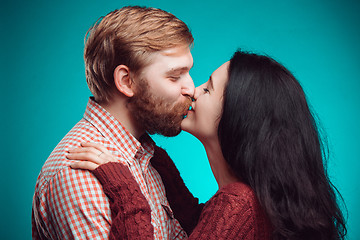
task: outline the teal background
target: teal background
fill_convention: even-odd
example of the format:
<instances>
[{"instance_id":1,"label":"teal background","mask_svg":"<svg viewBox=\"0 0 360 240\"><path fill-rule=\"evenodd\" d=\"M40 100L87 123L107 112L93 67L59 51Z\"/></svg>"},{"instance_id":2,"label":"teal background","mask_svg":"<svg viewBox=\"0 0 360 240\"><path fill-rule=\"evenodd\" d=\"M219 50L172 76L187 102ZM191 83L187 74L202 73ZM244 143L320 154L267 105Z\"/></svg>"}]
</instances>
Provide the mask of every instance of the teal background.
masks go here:
<instances>
[{"instance_id":1,"label":"teal background","mask_svg":"<svg viewBox=\"0 0 360 240\"><path fill-rule=\"evenodd\" d=\"M31 239L31 211L32 197L37 176L45 160L62 137L81 119L90 93L85 82L83 55L83 38L87 30L99 17L125 5L147 5L170 11L189 25L195 38L193 53L195 64L191 72L196 86L204 82L213 71L230 57L238 47L270 55L290 69L302 84L310 102L317 113L328 138L330 151L329 171L331 178L344 197L348 211L348 239L360 239L359 173L360 97L360 59L360 6L359 1L322 1L318 0L292 1L252 1L248 0L230 1L139 1L17 1L1 2L1 63L1 133L1 214L0 235L2 239ZM202 145L194 138L185 132L174 138L155 137L158 144L166 148L173 158L190 190L204 202L216 192L217 186L210 169Z\"/></svg>"}]
</instances>

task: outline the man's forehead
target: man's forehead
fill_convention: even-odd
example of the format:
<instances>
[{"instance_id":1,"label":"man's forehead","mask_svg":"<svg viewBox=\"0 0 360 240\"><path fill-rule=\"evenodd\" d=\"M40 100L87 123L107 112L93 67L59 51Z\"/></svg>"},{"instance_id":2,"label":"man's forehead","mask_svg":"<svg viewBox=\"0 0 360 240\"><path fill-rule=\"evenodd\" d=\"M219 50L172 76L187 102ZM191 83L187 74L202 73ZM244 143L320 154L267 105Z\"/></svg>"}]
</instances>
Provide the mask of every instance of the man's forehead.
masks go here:
<instances>
[{"instance_id":1,"label":"man's forehead","mask_svg":"<svg viewBox=\"0 0 360 240\"><path fill-rule=\"evenodd\" d=\"M184 55L191 54L189 46L185 45L181 46L180 46L163 50L159 52L161 55L166 56L175 57L179 56L179 57Z\"/></svg>"},{"instance_id":2,"label":"man's forehead","mask_svg":"<svg viewBox=\"0 0 360 240\"><path fill-rule=\"evenodd\" d=\"M151 57L150 63L149 67L158 67L167 72L170 71L178 71L182 72L185 71L189 71L193 66L193 59L190 51L188 47L187 46L187 51L184 51L184 48L174 48L168 49L154 53Z\"/></svg>"}]
</instances>

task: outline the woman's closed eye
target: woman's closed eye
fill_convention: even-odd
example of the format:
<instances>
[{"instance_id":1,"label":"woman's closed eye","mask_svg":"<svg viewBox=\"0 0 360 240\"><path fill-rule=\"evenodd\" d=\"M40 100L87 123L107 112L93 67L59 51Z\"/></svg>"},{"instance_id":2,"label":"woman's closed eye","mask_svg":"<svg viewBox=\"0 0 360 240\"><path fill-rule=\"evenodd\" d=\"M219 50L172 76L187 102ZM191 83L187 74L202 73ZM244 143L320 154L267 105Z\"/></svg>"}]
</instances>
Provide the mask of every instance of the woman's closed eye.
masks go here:
<instances>
[{"instance_id":1,"label":"woman's closed eye","mask_svg":"<svg viewBox=\"0 0 360 240\"><path fill-rule=\"evenodd\" d=\"M207 88L203 88L204 93L210 93L209 89Z\"/></svg>"}]
</instances>

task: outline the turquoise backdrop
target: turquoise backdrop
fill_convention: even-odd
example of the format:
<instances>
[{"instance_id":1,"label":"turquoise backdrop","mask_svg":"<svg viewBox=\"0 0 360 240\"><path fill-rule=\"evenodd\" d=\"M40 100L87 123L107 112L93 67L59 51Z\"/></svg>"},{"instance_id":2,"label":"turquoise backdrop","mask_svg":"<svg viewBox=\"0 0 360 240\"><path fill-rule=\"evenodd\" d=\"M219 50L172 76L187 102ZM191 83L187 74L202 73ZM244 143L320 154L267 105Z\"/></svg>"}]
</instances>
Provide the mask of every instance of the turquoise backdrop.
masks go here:
<instances>
[{"instance_id":1,"label":"turquoise backdrop","mask_svg":"<svg viewBox=\"0 0 360 240\"><path fill-rule=\"evenodd\" d=\"M358 175L360 168L359 158L360 88L360 5L359 1L304 0L284 1L275 0L193 1L188 0L176 1L155 0L151 1L67 1L1 1L1 101L4 109L1 113L1 201L1 239L31 239L31 208L33 192L37 176L45 160L62 137L81 119L90 93L85 82L83 55L83 39L87 30L99 17L125 5L143 5L157 7L173 13L189 25L195 38L193 53L195 64L191 72L196 86L204 82L215 69L231 57L232 53L238 48L269 54L290 69L302 84L310 102L317 113L328 138L330 150L329 172L334 183L342 193L348 209L348 239L360 239L360 193ZM193 136L183 133L174 138L155 137L158 144L166 148L174 160L190 190L204 202L216 192L217 188L201 144Z\"/></svg>"}]
</instances>

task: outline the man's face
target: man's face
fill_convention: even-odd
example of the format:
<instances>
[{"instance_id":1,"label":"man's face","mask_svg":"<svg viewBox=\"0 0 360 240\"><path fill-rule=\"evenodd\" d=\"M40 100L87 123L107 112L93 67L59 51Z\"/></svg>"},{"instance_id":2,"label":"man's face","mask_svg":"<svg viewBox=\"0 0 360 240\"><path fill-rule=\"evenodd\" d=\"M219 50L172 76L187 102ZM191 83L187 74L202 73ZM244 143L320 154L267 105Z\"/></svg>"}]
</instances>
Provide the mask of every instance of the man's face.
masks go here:
<instances>
[{"instance_id":1,"label":"man's face","mask_svg":"<svg viewBox=\"0 0 360 240\"><path fill-rule=\"evenodd\" d=\"M166 136L174 136L180 133L181 129L181 122L187 113L191 103L191 99L194 94L194 84L189 72L193 65L192 55L188 46L183 46L169 49L155 53L151 57L151 64L144 68L137 78L134 80L135 84L135 94L129 101L128 106L138 124L142 126L147 133L152 134L157 133Z\"/></svg>"}]
</instances>

